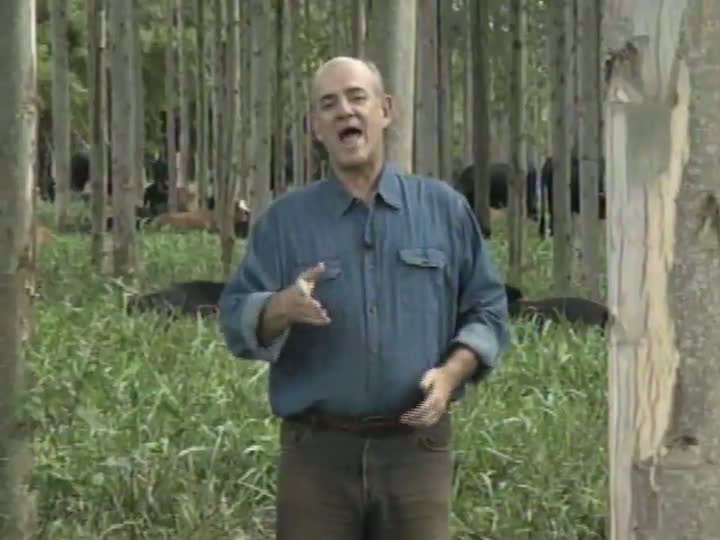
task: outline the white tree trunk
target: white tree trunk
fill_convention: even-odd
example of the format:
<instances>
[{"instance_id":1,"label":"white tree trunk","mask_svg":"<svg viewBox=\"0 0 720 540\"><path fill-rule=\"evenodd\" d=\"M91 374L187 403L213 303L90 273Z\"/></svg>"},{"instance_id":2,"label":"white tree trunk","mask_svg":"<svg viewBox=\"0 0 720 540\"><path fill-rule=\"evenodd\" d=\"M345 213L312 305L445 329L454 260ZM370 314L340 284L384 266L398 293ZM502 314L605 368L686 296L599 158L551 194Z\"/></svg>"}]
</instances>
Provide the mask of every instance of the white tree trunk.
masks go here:
<instances>
[{"instance_id":1,"label":"white tree trunk","mask_svg":"<svg viewBox=\"0 0 720 540\"><path fill-rule=\"evenodd\" d=\"M416 46L417 0L397 0L393 2L385 2L373 7L371 33L374 50L373 55L386 82L386 91L393 96L393 120L386 133L386 159L396 164L400 170L408 173L412 172L415 74L415 62L407 59L414 59Z\"/></svg>"},{"instance_id":2,"label":"white tree trunk","mask_svg":"<svg viewBox=\"0 0 720 540\"><path fill-rule=\"evenodd\" d=\"M718 142L720 138L720 4L714 2L606 0L607 55L613 58L608 94L606 136L608 159L608 305L614 316L610 331L609 359L611 539L716 539L720 530L720 390L720 367L716 355L720 347L720 183L717 172Z\"/></svg>"},{"instance_id":3,"label":"white tree trunk","mask_svg":"<svg viewBox=\"0 0 720 540\"><path fill-rule=\"evenodd\" d=\"M37 117L35 27L35 3L24 0L7 0L0 3L0 84L2 99L0 109L0 168L4 176L0 184L0 296L0 421L0 538L14 540L37 537L36 518L33 502L27 490L27 483L32 461L27 434L22 432L17 413L17 399L22 395L23 379L22 342L29 337L31 293L33 281L32 201Z\"/></svg>"}]
</instances>

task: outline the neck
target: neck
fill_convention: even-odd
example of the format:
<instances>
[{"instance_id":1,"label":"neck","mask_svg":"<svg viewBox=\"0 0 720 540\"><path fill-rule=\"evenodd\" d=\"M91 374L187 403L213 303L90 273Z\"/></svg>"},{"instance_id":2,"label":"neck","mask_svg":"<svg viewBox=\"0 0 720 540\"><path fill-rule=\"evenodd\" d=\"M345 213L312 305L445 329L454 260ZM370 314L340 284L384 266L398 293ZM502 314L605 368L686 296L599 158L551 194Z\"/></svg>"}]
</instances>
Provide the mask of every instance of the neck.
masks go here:
<instances>
[{"instance_id":1,"label":"neck","mask_svg":"<svg viewBox=\"0 0 720 540\"><path fill-rule=\"evenodd\" d=\"M379 180L379 176L383 166L384 160L381 158L359 167L355 168L341 169L333 167L335 174L338 179L354 197L369 203L377 190Z\"/></svg>"}]
</instances>

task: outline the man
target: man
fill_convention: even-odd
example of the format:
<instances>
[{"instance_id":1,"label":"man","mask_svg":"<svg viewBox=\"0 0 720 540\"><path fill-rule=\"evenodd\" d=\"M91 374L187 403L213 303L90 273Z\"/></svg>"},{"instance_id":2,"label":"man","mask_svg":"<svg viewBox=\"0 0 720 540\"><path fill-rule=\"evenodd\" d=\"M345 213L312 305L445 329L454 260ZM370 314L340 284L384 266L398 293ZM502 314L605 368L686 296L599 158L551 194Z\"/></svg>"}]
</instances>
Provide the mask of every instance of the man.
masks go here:
<instances>
[{"instance_id":1,"label":"man","mask_svg":"<svg viewBox=\"0 0 720 540\"><path fill-rule=\"evenodd\" d=\"M441 540L449 538L452 461L448 403L461 395L465 381L481 379L494 365L508 341L506 298L484 244L476 220L465 199L445 182L404 175L384 159L384 130L391 121L391 99L385 95L381 76L371 63L340 56L319 67L312 84L312 127L328 153L331 171L328 177L278 198L254 225L242 262L220 298L220 323L228 346L235 356L262 359L270 363L270 400L273 413L283 418L277 499L277 538L284 540Z\"/></svg>"}]
</instances>

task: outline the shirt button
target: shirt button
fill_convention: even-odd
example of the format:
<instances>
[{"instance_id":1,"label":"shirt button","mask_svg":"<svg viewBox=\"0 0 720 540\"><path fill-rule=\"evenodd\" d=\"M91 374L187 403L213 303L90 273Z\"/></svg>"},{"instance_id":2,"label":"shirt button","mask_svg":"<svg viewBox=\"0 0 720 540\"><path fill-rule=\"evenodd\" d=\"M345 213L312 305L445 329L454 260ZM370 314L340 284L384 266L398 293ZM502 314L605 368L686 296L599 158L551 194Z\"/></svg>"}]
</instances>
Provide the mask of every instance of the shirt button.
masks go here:
<instances>
[{"instance_id":1,"label":"shirt button","mask_svg":"<svg viewBox=\"0 0 720 540\"><path fill-rule=\"evenodd\" d=\"M369 311L371 315L375 315L377 310L375 305L374 305L370 307Z\"/></svg>"}]
</instances>

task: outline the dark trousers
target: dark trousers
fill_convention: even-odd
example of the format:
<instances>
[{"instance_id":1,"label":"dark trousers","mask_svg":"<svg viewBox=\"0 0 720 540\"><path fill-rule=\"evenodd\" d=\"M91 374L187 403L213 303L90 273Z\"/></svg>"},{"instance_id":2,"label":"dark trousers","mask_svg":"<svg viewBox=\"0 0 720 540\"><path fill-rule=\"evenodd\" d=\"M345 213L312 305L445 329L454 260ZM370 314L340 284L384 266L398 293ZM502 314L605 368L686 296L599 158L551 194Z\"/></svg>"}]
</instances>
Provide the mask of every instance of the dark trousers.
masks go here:
<instances>
[{"instance_id":1,"label":"dark trousers","mask_svg":"<svg viewBox=\"0 0 720 540\"><path fill-rule=\"evenodd\" d=\"M452 467L451 440L451 422L447 415L432 427L405 433L366 435L342 431L322 430L302 423L283 421L280 438L281 452L278 477L276 540L449 540L449 525Z\"/></svg>"}]
</instances>

